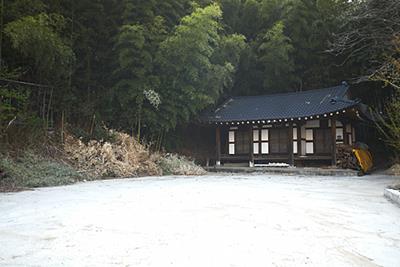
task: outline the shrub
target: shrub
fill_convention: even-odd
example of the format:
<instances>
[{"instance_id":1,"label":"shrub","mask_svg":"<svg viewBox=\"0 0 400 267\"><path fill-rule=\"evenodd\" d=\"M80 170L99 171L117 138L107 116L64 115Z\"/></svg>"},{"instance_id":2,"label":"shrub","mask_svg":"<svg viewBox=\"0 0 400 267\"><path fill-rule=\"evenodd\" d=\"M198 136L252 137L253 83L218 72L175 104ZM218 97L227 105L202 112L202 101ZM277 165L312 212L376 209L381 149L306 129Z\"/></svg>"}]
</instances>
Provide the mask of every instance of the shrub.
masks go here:
<instances>
[{"instance_id":1,"label":"shrub","mask_svg":"<svg viewBox=\"0 0 400 267\"><path fill-rule=\"evenodd\" d=\"M57 186L71 184L84 179L85 178L72 168L72 167L65 163L41 157L37 154L31 151L28 151L17 157L3 156L0 159L0 187L5 188L8 190L14 190L18 188L35 187Z\"/></svg>"},{"instance_id":2,"label":"shrub","mask_svg":"<svg viewBox=\"0 0 400 267\"><path fill-rule=\"evenodd\" d=\"M158 160L158 164L161 169L163 174L166 175L203 175L207 172L204 169L197 165L192 161L185 157L174 154L167 154L163 156Z\"/></svg>"}]
</instances>

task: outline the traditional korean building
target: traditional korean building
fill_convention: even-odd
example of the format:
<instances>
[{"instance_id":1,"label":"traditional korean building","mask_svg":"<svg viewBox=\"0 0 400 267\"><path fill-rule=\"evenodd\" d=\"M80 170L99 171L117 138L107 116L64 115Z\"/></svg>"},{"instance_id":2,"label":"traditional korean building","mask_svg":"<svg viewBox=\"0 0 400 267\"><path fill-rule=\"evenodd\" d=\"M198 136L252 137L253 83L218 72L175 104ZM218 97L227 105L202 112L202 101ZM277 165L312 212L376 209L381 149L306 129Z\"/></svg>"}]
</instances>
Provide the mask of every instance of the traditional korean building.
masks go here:
<instances>
[{"instance_id":1,"label":"traditional korean building","mask_svg":"<svg viewBox=\"0 0 400 267\"><path fill-rule=\"evenodd\" d=\"M309 163L321 164L325 163L336 165L336 144L352 144L356 142L356 125L360 119L360 110L362 106L359 100L352 100L349 93L349 86L344 83L339 86L329 88L299 92L258 96L232 97L207 116L206 121L215 126L216 140L216 165L232 162L248 162L251 168L256 163L284 162L293 165L301 165Z\"/></svg>"}]
</instances>

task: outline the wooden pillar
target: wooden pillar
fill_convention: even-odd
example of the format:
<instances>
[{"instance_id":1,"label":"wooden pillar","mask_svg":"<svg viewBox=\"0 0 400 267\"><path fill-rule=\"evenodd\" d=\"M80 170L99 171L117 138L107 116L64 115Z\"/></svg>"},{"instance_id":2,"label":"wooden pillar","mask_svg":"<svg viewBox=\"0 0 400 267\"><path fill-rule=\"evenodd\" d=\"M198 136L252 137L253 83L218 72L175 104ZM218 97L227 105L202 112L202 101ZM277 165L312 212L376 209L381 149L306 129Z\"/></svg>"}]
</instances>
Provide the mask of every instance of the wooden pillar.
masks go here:
<instances>
[{"instance_id":1,"label":"wooden pillar","mask_svg":"<svg viewBox=\"0 0 400 267\"><path fill-rule=\"evenodd\" d=\"M337 164L336 146L336 120L337 119L333 118L331 120L332 141L332 166L336 166Z\"/></svg>"},{"instance_id":2,"label":"wooden pillar","mask_svg":"<svg viewBox=\"0 0 400 267\"><path fill-rule=\"evenodd\" d=\"M253 138L253 127L251 126L250 125L248 129L249 139L249 167L254 167L254 155Z\"/></svg>"},{"instance_id":3,"label":"wooden pillar","mask_svg":"<svg viewBox=\"0 0 400 267\"><path fill-rule=\"evenodd\" d=\"M294 157L293 140L293 123L291 122L289 123L288 132L289 130L288 135L288 164L292 166L294 165Z\"/></svg>"},{"instance_id":4,"label":"wooden pillar","mask_svg":"<svg viewBox=\"0 0 400 267\"><path fill-rule=\"evenodd\" d=\"M343 123L342 121L343 127L344 143L345 145L349 145L350 144L349 139L350 133L348 133L347 129L348 123Z\"/></svg>"},{"instance_id":5,"label":"wooden pillar","mask_svg":"<svg viewBox=\"0 0 400 267\"><path fill-rule=\"evenodd\" d=\"M302 133L301 129L302 125L301 124L297 124L297 149L298 147L297 151L297 155L300 156L302 155L302 136L301 131Z\"/></svg>"},{"instance_id":6,"label":"wooden pillar","mask_svg":"<svg viewBox=\"0 0 400 267\"><path fill-rule=\"evenodd\" d=\"M221 130L220 126L217 125L216 130L216 166L220 166L221 164Z\"/></svg>"}]
</instances>

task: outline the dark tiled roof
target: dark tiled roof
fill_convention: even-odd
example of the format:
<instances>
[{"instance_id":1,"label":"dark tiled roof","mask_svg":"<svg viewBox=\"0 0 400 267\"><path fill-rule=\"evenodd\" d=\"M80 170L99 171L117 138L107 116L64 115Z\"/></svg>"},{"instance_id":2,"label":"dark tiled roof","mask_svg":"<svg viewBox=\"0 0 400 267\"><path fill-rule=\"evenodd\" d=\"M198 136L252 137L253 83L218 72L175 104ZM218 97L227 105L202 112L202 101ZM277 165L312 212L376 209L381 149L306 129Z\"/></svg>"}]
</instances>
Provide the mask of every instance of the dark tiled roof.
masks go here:
<instances>
[{"instance_id":1,"label":"dark tiled roof","mask_svg":"<svg viewBox=\"0 0 400 267\"><path fill-rule=\"evenodd\" d=\"M293 119L327 114L347 109L358 104L360 102L348 99L348 86L344 84L339 86L322 89L291 93L256 96L240 97L233 97L227 101L212 113L209 113L206 120L209 122L224 122L247 121Z\"/></svg>"}]
</instances>

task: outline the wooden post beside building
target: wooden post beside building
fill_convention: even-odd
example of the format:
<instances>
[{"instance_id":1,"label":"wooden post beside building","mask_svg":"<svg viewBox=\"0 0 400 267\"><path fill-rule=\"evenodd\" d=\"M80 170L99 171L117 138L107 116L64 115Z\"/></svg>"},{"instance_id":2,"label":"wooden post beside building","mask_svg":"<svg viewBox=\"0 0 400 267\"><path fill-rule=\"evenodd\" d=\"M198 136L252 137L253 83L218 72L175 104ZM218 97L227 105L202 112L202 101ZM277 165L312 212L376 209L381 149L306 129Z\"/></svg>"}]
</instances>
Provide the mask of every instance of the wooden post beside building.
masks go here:
<instances>
[{"instance_id":1,"label":"wooden post beside building","mask_svg":"<svg viewBox=\"0 0 400 267\"><path fill-rule=\"evenodd\" d=\"M332 166L336 166L337 164L336 146L336 120L337 119L333 118L331 120L332 141Z\"/></svg>"},{"instance_id":2,"label":"wooden post beside building","mask_svg":"<svg viewBox=\"0 0 400 267\"><path fill-rule=\"evenodd\" d=\"M216 166L220 166L221 164L221 131L220 126L217 126L216 129Z\"/></svg>"},{"instance_id":3,"label":"wooden post beside building","mask_svg":"<svg viewBox=\"0 0 400 267\"><path fill-rule=\"evenodd\" d=\"M297 124L297 156L302 156L302 139L301 126L302 126L301 124Z\"/></svg>"},{"instance_id":4,"label":"wooden post beside building","mask_svg":"<svg viewBox=\"0 0 400 267\"><path fill-rule=\"evenodd\" d=\"M346 130L348 130L348 123L346 122L342 122L343 126L343 134L344 144L346 145L350 145L350 143L349 139L350 133Z\"/></svg>"}]
</instances>

